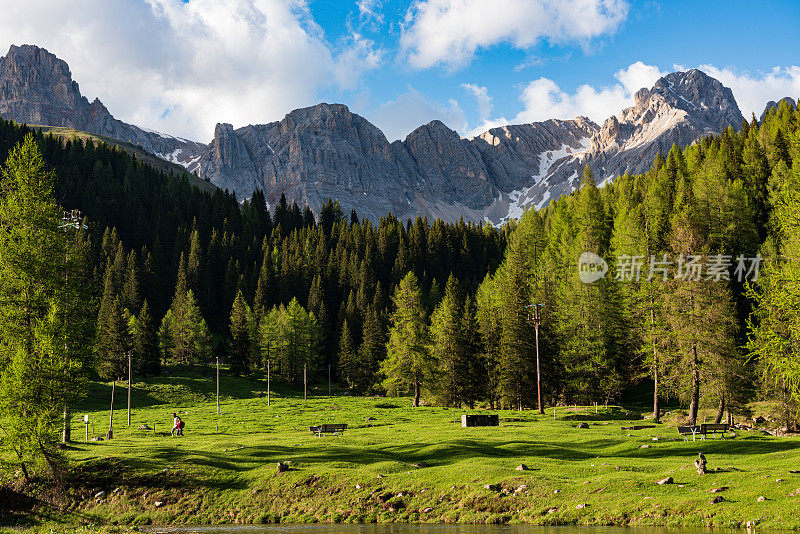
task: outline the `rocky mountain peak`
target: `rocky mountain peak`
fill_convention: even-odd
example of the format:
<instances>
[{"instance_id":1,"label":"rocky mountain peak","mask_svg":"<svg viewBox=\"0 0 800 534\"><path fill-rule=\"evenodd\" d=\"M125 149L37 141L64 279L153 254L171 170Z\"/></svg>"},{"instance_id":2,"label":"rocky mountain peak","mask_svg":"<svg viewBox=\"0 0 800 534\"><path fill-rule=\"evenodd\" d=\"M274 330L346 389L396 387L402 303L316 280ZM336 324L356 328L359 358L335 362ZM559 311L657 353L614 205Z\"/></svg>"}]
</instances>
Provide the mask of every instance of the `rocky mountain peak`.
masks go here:
<instances>
[{"instance_id":1,"label":"rocky mountain peak","mask_svg":"<svg viewBox=\"0 0 800 534\"><path fill-rule=\"evenodd\" d=\"M603 122L601 127L585 117L501 126L467 140L437 119L414 130L402 141L388 142L381 130L342 104L322 103L290 112L279 121L236 128L228 123L216 124L213 141L206 146L128 125L114 118L100 100L86 101L73 81L67 64L43 49L33 46L12 47L7 56L0 59L0 115L21 122L72 127L136 144L158 156L183 165L222 188L233 191L242 200L261 188L272 205L285 193L288 200L318 208L329 197L337 198L343 209L356 208L361 216L375 221L390 211L403 218L424 214L454 220L461 216L476 222L487 220L497 224L520 216L527 207L539 208L578 187L582 169L588 163L600 185L626 172L639 173L647 170L658 153L666 153L674 143L685 147L704 135L742 124L742 116L729 88L699 70L671 73L635 93L633 105Z\"/></svg>"},{"instance_id":2,"label":"rocky mountain peak","mask_svg":"<svg viewBox=\"0 0 800 534\"><path fill-rule=\"evenodd\" d=\"M793 108L795 107L795 100L790 97L785 97L777 101L770 101L766 104L765 108L758 120L763 121L767 114L774 108L779 108L781 104L785 102L788 105Z\"/></svg>"},{"instance_id":3,"label":"rocky mountain peak","mask_svg":"<svg viewBox=\"0 0 800 534\"><path fill-rule=\"evenodd\" d=\"M172 162L188 165L198 156L202 146L198 143L142 129L115 119L101 101L96 98L90 103L80 92L78 83L73 80L68 64L45 49L34 45L12 46L7 55L0 58L0 116L21 123L71 128L124 141Z\"/></svg>"}]
</instances>

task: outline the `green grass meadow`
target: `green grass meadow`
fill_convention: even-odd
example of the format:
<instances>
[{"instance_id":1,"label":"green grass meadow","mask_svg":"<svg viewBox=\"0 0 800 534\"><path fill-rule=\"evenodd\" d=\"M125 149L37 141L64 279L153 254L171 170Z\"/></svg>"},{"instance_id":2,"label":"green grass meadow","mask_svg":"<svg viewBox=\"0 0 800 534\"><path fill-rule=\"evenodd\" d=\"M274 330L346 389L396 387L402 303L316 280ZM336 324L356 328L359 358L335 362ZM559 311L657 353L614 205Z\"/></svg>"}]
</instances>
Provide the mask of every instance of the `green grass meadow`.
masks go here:
<instances>
[{"instance_id":1,"label":"green grass meadow","mask_svg":"<svg viewBox=\"0 0 800 534\"><path fill-rule=\"evenodd\" d=\"M62 507L40 506L12 517L11 524L121 525L304 522L424 522L501 523L744 527L748 521L763 528L800 528L800 474L789 471L800 470L800 439L770 437L759 431L739 431L723 439L687 442L677 434L674 421L643 430L623 431L620 427L643 423L639 411L617 407L560 407L541 416L534 411L499 411L501 427L461 428L460 415L471 411L437 407L412 408L409 398L349 397L338 391L328 398L326 385L310 389L308 402L297 392L278 387L267 407L265 380L222 378L221 416L216 414L213 379L187 372L136 383L133 389L131 427L127 426L125 387L116 388L113 441L84 442L83 413L89 413L91 436L102 436L108 431L110 385L97 383L73 420L73 479ZM307 428L318 423L347 423L349 428L342 436L314 437ZM173 410L186 421L185 437L169 436ZM699 476L692 463L700 450L706 455L710 474ZM291 461L289 471L278 473L277 463ZM672 476L675 484L659 485L655 481ZM145 423L156 431L137 430ZM583 421L590 428L576 428ZM523 463L529 470L516 470Z\"/></svg>"}]
</instances>

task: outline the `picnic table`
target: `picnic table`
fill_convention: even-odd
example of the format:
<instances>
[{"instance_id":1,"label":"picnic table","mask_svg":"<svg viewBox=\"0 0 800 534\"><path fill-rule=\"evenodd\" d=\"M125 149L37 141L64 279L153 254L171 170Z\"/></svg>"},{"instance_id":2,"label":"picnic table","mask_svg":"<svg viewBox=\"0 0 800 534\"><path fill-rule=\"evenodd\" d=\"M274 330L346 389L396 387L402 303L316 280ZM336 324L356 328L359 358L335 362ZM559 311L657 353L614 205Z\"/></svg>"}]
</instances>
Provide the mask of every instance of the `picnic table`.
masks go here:
<instances>
[{"instance_id":1,"label":"picnic table","mask_svg":"<svg viewBox=\"0 0 800 534\"><path fill-rule=\"evenodd\" d=\"M702 423L704 424L689 426L678 426L677 429L687 442L690 434L695 442L698 435L704 440L706 435L710 433L716 438L716 433L720 433L723 438L726 431L728 431L730 425L726 423L714 423L710 424Z\"/></svg>"}]
</instances>

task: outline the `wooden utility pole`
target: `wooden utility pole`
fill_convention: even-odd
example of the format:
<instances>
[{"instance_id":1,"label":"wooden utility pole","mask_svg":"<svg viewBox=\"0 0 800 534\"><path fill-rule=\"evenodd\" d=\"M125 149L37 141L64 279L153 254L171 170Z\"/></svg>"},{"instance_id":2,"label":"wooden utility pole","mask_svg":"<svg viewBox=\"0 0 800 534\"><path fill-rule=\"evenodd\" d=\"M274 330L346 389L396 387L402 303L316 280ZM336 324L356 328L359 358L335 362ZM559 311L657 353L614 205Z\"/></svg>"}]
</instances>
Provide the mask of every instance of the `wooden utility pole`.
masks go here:
<instances>
[{"instance_id":1,"label":"wooden utility pole","mask_svg":"<svg viewBox=\"0 0 800 534\"><path fill-rule=\"evenodd\" d=\"M110 410L110 417L109 430L107 434L107 439L113 439L113 427L114 405L114 398L116 379L112 383L111 403Z\"/></svg>"},{"instance_id":2,"label":"wooden utility pole","mask_svg":"<svg viewBox=\"0 0 800 534\"><path fill-rule=\"evenodd\" d=\"M132 375L132 370L131 351L128 351L128 372L127 395L127 426L130 427L131 425L131 397Z\"/></svg>"},{"instance_id":3,"label":"wooden utility pole","mask_svg":"<svg viewBox=\"0 0 800 534\"><path fill-rule=\"evenodd\" d=\"M216 412L219 416L220 412L219 394L220 386L220 372L219 357L217 354L216 359Z\"/></svg>"},{"instance_id":4,"label":"wooden utility pole","mask_svg":"<svg viewBox=\"0 0 800 534\"><path fill-rule=\"evenodd\" d=\"M532 305L528 305L533 307L532 321L535 327L536 347L536 361L537 383L537 390L538 410L540 414L544 414L543 401L542 403L541 380L539 345L539 329L541 322L540 307L543 307L543 304L534 304Z\"/></svg>"}]
</instances>

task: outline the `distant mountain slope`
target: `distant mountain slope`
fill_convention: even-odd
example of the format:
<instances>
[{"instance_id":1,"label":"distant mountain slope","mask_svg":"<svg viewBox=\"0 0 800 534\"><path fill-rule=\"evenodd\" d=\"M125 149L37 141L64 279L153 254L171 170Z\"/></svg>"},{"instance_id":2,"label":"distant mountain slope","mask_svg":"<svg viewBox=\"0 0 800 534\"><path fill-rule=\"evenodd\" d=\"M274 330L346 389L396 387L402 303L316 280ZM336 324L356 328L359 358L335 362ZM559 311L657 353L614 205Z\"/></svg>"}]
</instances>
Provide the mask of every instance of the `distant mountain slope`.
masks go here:
<instances>
[{"instance_id":1,"label":"distant mountain slope","mask_svg":"<svg viewBox=\"0 0 800 534\"><path fill-rule=\"evenodd\" d=\"M28 45L10 48L8 55L0 59L0 115L20 122L68 127L119 140L184 167L221 188L235 192L239 199L249 198L255 189L262 189L273 206L283 193L288 200L310 205L316 212L328 197L336 198L346 211L355 208L361 216L376 220L390 211L402 219L419 215L499 224L519 216L529 207L539 208L578 187L582 168L588 164L601 184L626 172L637 173L647 170L658 153L666 153L673 143L683 147L710 133L719 132L729 126L739 127L744 119L729 88L699 70L672 73L636 93L634 105L599 125L584 117L499 127L467 140L437 120L419 127L402 140L390 143L378 128L342 104L322 104L293 111L279 121L235 129L229 124L217 124L211 144L207 145L152 132L116 120L98 99L90 104L81 94L65 63L42 48Z\"/></svg>"},{"instance_id":2,"label":"distant mountain slope","mask_svg":"<svg viewBox=\"0 0 800 534\"><path fill-rule=\"evenodd\" d=\"M169 162L146 151L140 146L133 145L108 137L64 127L57 127L32 125L31 127L41 131L45 134L50 134L64 140L76 138L86 141L91 140L97 145L101 144L120 149L130 154L143 163L150 166L159 171L177 176L186 175L189 182L204 191L212 192L217 189L212 183L187 172L186 168L176 163Z\"/></svg>"},{"instance_id":3,"label":"distant mountain slope","mask_svg":"<svg viewBox=\"0 0 800 534\"><path fill-rule=\"evenodd\" d=\"M30 45L12 46L5 57L0 57L0 117L22 123L70 128L119 140L133 145L173 163L185 165L191 162L204 146L203 144L143 129L115 119L98 98L90 103L80 92L78 83L72 80L71 72L67 64L43 48Z\"/></svg>"}]
</instances>

